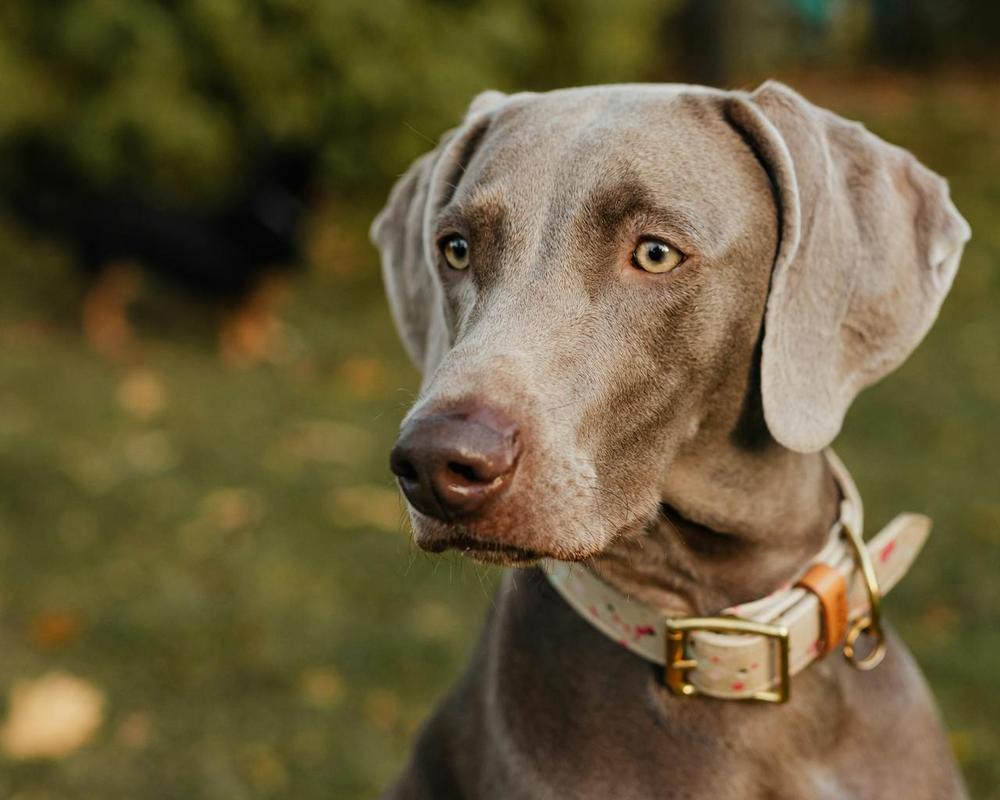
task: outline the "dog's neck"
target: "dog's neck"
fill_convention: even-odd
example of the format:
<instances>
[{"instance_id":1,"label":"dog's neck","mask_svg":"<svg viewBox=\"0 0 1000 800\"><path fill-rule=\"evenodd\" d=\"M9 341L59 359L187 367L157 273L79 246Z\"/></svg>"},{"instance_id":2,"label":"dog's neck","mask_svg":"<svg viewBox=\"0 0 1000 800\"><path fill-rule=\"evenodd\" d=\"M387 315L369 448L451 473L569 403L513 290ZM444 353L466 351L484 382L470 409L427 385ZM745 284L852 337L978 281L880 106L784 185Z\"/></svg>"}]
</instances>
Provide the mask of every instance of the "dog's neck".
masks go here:
<instances>
[{"instance_id":1,"label":"dog's neck","mask_svg":"<svg viewBox=\"0 0 1000 800\"><path fill-rule=\"evenodd\" d=\"M792 576L821 548L837 515L839 495L834 479L822 454L797 454L774 443L755 450L737 449L728 443L715 447L706 441L675 456L663 485L663 504L659 517L642 530L621 539L590 563L591 569L621 592L649 605L685 614L710 614L728 606L768 594Z\"/></svg>"}]
</instances>

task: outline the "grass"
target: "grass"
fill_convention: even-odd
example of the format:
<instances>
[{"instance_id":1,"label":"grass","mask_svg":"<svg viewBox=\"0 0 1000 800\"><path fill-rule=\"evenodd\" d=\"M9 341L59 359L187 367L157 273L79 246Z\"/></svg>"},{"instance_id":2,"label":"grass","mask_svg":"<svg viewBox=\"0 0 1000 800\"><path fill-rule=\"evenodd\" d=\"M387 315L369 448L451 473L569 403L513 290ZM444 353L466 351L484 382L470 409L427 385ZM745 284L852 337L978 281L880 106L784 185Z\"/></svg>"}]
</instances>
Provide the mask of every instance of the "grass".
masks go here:
<instances>
[{"instance_id":1,"label":"grass","mask_svg":"<svg viewBox=\"0 0 1000 800\"><path fill-rule=\"evenodd\" d=\"M121 363L102 361L83 346L75 325L77 281L58 248L0 227L0 694L15 682L57 669L85 678L106 696L105 722L89 745L60 760L0 760L0 796L22 798L373 798L401 765L411 733L458 671L488 603L497 574L451 558L418 555L401 530L402 511L385 464L399 418L412 398L417 379L396 342L378 285L375 258L362 239L367 212L332 208L321 217L311 271L287 312L288 345L276 363L247 370L223 369L214 353L212 320L175 297L148 291L138 319L139 342ZM914 357L892 378L861 396L838 446L866 497L870 531L901 509L924 511L937 521L928 550L888 602L888 611L919 659L937 696L974 797L1000 799L1000 695L995 681L1000 662L1000 420L1000 136L992 117L1000 92L972 79L897 85L889 79L813 84L796 82L814 97L911 149L952 180L953 195L976 233L939 323Z\"/></svg>"}]
</instances>

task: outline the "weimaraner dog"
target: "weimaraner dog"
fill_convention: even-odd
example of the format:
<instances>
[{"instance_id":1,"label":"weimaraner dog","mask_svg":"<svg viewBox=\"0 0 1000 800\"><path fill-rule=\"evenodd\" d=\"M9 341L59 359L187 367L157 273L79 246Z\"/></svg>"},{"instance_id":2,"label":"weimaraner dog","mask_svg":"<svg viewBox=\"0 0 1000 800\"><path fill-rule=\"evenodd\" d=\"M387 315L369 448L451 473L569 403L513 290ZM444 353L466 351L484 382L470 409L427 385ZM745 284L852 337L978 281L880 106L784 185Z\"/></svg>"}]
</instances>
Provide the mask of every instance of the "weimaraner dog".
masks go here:
<instances>
[{"instance_id":1,"label":"weimaraner dog","mask_svg":"<svg viewBox=\"0 0 1000 800\"><path fill-rule=\"evenodd\" d=\"M795 578L823 547L840 512L843 491L826 452L856 394L900 365L929 329L954 277L969 228L950 201L946 183L904 151L770 81L751 93L675 85L621 85L508 95L490 91L475 98L464 120L400 179L371 231L381 252L389 300L404 345L424 375L421 396L404 421L390 464L409 503L416 545L433 553L453 548L478 561L509 566L471 665L419 735L412 758L388 798L618 798L963 798L966 794L925 682L903 643L889 631L884 662L863 672L833 652L791 677L789 701L780 704L675 694L660 667L613 641L567 602L538 564L566 562L637 605L676 618L712 615L772 593ZM684 648L673 670L697 664Z\"/></svg>"}]
</instances>

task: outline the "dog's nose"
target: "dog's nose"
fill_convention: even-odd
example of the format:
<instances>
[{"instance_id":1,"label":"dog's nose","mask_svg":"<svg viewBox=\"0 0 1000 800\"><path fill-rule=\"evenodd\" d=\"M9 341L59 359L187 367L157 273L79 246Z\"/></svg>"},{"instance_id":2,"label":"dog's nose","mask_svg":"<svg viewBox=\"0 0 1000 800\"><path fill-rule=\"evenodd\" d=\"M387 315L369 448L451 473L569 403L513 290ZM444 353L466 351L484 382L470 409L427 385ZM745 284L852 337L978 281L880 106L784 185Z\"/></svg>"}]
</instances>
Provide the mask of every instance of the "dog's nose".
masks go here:
<instances>
[{"instance_id":1,"label":"dog's nose","mask_svg":"<svg viewBox=\"0 0 1000 800\"><path fill-rule=\"evenodd\" d=\"M445 521L474 514L507 488L516 468L520 445L517 424L501 413L491 409L476 409L432 414L413 419L405 426L391 453L390 466L407 498L413 506L426 515Z\"/></svg>"}]
</instances>

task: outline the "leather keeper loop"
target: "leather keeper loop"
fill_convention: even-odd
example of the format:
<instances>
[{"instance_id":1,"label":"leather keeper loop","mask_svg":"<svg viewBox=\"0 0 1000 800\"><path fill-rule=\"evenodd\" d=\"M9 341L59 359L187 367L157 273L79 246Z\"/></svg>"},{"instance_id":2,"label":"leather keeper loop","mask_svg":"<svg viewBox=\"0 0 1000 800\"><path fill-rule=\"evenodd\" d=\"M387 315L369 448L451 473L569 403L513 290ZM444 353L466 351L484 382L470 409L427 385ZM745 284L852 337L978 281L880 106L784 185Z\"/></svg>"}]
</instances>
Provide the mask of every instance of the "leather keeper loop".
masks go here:
<instances>
[{"instance_id":1,"label":"leather keeper loop","mask_svg":"<svg viewBox=\"0 0 1000 800\"><path fill-rule=\"evenodd\" d=\"M825 564L820 563L812 566L796 585L802 587L816 596L820 604L822 620L820 645L820 652L825 653L836 647L844 639L847 630L848 616L847 588L845 579L838 570Z\"/></svg>"}]
</instances>

